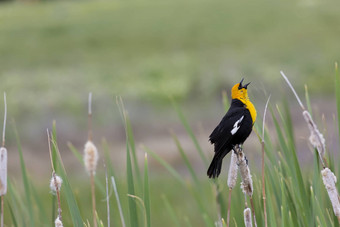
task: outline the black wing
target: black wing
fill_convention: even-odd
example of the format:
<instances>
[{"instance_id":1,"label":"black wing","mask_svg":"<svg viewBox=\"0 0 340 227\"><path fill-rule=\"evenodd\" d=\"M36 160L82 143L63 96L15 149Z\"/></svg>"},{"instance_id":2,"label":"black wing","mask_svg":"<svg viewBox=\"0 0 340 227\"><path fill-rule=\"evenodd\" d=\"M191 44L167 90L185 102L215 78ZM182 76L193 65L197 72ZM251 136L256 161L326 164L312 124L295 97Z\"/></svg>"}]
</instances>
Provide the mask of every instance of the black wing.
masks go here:
<instances>
[{"instance_id":1,"label":"black wing","mask_svg":"<svg viewBox=\"0 0 340 227\"><path fill-rule=\"evenodd\" d=\"M210 142L214 144L214 149L216 153L227 152L227 154L234 144L232 144L233 142L233 137L238 135L232 132L233 129L236 129L235 126L239 128L242 127L243 121L242 117L245 117L247 109L244 107L234 107L232 106L228 111L221 121L218 126L214 129L209 138ZM234 124L238 121L240 122L236 125Z\"/></svg>"}]
</instances>

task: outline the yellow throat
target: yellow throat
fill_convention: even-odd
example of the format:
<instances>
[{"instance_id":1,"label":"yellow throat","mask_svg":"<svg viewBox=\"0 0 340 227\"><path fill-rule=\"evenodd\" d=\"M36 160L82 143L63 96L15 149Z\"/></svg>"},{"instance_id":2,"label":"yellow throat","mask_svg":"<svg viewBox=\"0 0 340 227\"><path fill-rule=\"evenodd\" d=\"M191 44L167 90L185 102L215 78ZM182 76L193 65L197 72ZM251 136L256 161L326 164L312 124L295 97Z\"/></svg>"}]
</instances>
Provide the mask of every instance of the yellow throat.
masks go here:
<instances>
[{"instance_id":1,"label":"yellow throat","mask_svg":"<svg viewBox=\"0 0 340 227\"><path fill-rule=\"evenodd\" d=\"M248 89L244 88L239 89L239 87L240 83L238 83L234 85L231 90L231 95L232 99L237 99L244 103L246 107L249 111L251 115L253 124L255 123L256 117L257 115L256 110L254 106L251 101L250 102L248 95L247 90Z\"/></svg>"}]
</instances>

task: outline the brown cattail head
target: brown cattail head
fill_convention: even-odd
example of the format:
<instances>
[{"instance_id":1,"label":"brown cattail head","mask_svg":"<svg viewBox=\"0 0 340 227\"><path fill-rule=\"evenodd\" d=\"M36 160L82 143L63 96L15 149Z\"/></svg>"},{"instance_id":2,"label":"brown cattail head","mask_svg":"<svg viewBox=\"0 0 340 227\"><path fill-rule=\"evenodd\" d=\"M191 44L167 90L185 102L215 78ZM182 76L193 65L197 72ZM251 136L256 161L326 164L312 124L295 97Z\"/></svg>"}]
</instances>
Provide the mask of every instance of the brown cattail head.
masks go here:
<instances>
[{"instance_id":1,"label":"brown cattail head","mask_svg":"<svg viewBox=\"0 0 340 227\"><path fill-rule=\"evenodd\" d=\"M2 196L6 194L7 192L7 150L5 147L1 147L0 150L0 196Z\"/></svg>"},{"instance_id":2,"label":"brown cattail head","mask_svg":"<svg viewBox=\"0 0 340 227\"><path fill-rule=\"evenodd\" d=\"M238 163L242 180L241 187L243 191L243 193L247 194L248 196L252 196L253 192L253 184L252 179L245 155L241 149L239 149L238 154Z\"/></svg>"},{"instance_id":3,"label":"brown cattail head","mask_svg":"<svg viewBox=\"0 0 340 227\"><path fill-rule=\"evenodd\" d=\"M252 223L251 212L250 208L246 208L244 211L244 218L245 226L248 227L252 227Z\"/></svg>"},{"instance_id":4,"label":"brown cattail head","mask_svg":"<svg viewBox=\"0 0 340 227\"><path fill-rule=\"evenodd\" d=\"M303 111L303 115L310 131L311 135L310 134L309 140L313 147L317 149L322 160L324 159L325 151L325 140L323 136L319 131L311 116L307 110Z\"/></svg>"},{"instance_id":5,"label":"brown cattail head","mask_svg":"<svg viewBox=\"0 0 340 227\"><path fill-rule=\"evenodd\" d=\"M85 143L84 154L84 161L85 167L87 171L91 176L91 174L95 175L98 159L98 152L96 146L91 141L87 141L86 145Z\"/></svg>"},{"instance_id":6,"label":"brown cattail head","mask_svg":"<svg viewBox=\"0 0 340 227\"><path fill-rule=\"evenodd\" d=\"M232 151L230 163L228 175L228 182L227 180L228 187L232 189L236 185L237 177L238 166L237 163L237 156L234 151Z\"/></svg>"},{"instance_id":7,"label":"brown cattail head","mask_svg":"<svg viewBox=\"0 0 340 227\"><path fill-rule=\"evenodd\" d=\"M55 227L63 227L63 224L59 217L57 217L55 221Z\"/></svg>"},{"instance_id":8,"label":"brown cattail head","mask_svg":"<svg viewBox=\"0 0 340 227\"><path fill-rule=\"evenodd\" d=\"M321 171L323 182L327 191L333 207L334 214L339 218L340 216L340 204L339 200L338 193L335 183L337 182L337 179L333 172L328 168L326 168Z\"/></svg>"},{"instance_id":9,"label":"brown cattail head","mask_svg":"<svg viewBox=\"0 0 340 227\"><path fill-rule=\"evenodd\" d=\"M50 188L53 193L57 193L55 192L60 191L61 186L63 181L62 182L62 178L57 175L54 176L53 174L52 177L50 181Z\"/></svg>"}]
</instances>

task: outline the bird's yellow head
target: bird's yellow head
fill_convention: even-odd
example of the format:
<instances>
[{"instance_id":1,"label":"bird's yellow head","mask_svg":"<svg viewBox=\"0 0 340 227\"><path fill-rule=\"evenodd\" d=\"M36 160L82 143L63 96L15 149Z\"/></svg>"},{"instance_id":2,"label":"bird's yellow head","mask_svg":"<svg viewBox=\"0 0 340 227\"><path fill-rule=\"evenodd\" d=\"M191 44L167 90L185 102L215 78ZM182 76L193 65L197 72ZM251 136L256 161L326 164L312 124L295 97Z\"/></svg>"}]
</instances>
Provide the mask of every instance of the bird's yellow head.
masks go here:
<instances>
[{"instance_id":1,"label":"bird's yellow head","mask_svg":"<svg viewBox=\"0 0 340 227\"><path fill-rule=\"evenodd\" d=\"M256 110L253 104L250 102L247 91L247 87L250 83L245 84L247 85L242 85L243 80L242 78L241 82L234 85L231 90L231 95L232 99L237 99L244 103L246 107L250 112L252 118L253 124L254 124L257 115Z\"/></svg>"},{"instance_id":2,"label":"bird's yellow head","mask_svg":"<svg viewBox=\"0 0 340 227\"><path fill-rule=\"evenodd\" d=\"M244 103L246 103L247 99L248 101L249 99L247 91L247 87L250 83L245 84L247 85L242 85L243 80L242 78L241 82L234 85L231 90L231 95L232 99L237 99L243 102Z\"/></svg>"}]
</instances>

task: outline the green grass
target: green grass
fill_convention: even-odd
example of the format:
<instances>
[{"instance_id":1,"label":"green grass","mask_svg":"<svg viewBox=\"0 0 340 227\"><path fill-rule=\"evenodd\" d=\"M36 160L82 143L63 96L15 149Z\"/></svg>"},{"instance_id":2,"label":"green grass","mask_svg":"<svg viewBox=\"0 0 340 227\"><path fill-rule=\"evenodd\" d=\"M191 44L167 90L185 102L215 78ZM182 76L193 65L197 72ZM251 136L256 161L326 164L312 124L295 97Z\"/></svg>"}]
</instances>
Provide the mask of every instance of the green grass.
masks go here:
<instances>
[{"instance_id":1,"label":"green grass","mask_svg":"<svg viewBox=\"0 0 340 227\"><path fill-rule=\"evenodd\" d=\"M157 153L144 146L144 150L148 155L141 167L132 157L137 155L133 139L133 122L130 121L122 101L118 98L118 107L122 115L122 119L126 132L126 170L118 169L113 166L108 155L105 155L109 174L121 173L117 179L117 186L123 210L124 217L128 219L127 226L214 226L218 216L218 207L216 195L218 189L218 202L222 211L221 215L226 221L226 213L225 208L227 204L228 192L225 179L220 178L215 182L203 177L193 168L191 158L186 152L176 135L172 135L177 148L189 175L181 173ZM308 168L312 173L301 167L297 158L297 151L294 140L294 128L288 104L284 103L274 108L270 108L275 127L271 133L276 133L275 143L270 140L266 130L265 137L266 165L265 170L268 220L269 226L339 226L321 179L319 158L314 150L314 164ZM24 223L29 225L50 226L56 216L56 204L49 193L48 182L42 187L40 182L34 179L26 168L20 141L17 133L18 149L20 156L23 180L23 184L18 184L15 179L9 177L9 185L5 208L5 223L9 226L20 226ZM52 143L54 162L57 167L57 172L64 180L61 197L64 224L70 226L83 226L91 217L90 187L85 177L73 180L75 176L66 174L58 148L56 138L57 133L54 125ZM99 167L96 177L97 196L98 222L105 226L107 218L105 201L106 195L104 188L105 174ZM238 186L233 189L231 212L231 226L243 226L244 196ZM261 187L261 178L258 172L253 171L254 191L253 197L257 222L258 226L264 226ZM178 112L179 118L196 148L200 148L199 142L189 124L185 123L187 114L182 111L178 105L173 109ZM121 222L115 197L111 195L110 204L110 216L112 225L121 226ZM148 164L151 158L165 168L161 175L155 172ZM69 146L79 161L79 165L83 165L79 152L70 144ZM332 161L331 168L335 173L339 173L339 167L333 164L340 161L339 157ZM197 154L202 160L202 167L205 171L204 156L200 156L200 149L197 149ZM262 123L259 117L256 128ZM103 147L108 146L103 140ZM244 152L258 152L248 150Z\"/></svg>"}]
</instances>

